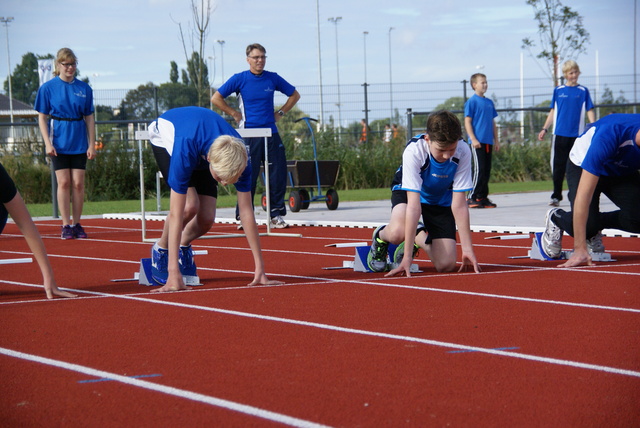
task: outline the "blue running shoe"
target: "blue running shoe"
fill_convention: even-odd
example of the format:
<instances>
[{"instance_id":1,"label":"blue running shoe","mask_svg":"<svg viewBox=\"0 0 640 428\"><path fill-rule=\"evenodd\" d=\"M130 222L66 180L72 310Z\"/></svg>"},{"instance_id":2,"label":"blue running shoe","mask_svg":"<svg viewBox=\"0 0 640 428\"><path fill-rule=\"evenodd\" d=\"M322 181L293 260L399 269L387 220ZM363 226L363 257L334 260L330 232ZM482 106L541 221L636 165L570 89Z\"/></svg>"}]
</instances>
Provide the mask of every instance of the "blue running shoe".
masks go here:
<instances>
[{"instance_id":1,"label":"blue running shoe","mask_svg":"<svg viewBox=\"0 0 640 428\"><path fill-rule=\"evenodd\" d=\"M155 243L152 248L151 255L151 263L152 279L158 283L163 285L166 284L168 277L168 250L159 247L157 243Z\"/></svg>"},{"instance_id":2,"label":"blue running shoe","mask_svg":"<svg viewBox=\"0 0 640 428\"><path fill-rule=\"evenodd\" d=\"M187 246L180 246L179 261L179 266L181 274L184 277L197 276L197 272L196 265L193 258L193 251L191 245Z\"/></svg>"}]
</instances>

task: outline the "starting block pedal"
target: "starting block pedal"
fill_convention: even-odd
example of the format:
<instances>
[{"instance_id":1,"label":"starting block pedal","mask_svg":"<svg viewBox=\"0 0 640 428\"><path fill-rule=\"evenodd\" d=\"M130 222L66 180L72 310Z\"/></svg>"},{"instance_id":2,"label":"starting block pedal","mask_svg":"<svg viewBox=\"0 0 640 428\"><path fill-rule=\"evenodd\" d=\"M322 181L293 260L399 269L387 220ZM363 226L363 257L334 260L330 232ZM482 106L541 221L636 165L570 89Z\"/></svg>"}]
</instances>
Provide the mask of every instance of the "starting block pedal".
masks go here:
<instances>
[{"instance_id":1,"label":"starting block pedal","mask_svg":"<svg viewBox=\"0 0 640 428\"><path fill-rule=\"evenodd\" d=\"M325 268L328 269L340 269L351 268L357 272L373 272L368 266L367 259L369 252L371 246L359 246L355 247L355 251L354 260L347 260L343 261L342 267L334 268ZM390 244L388 250L386 271L392 270L398 266L398 264L392 262L389 255L393 255L397 247L396 245ZM412 264L410 270L411 273L416 273L421 272L417 264Z\"/></svg>"},{"instance_id":2,"label":"starting block pedal","mask_svg":"<svg viewBox=\"0 0 640 428\"><path fill-rule=\"evenodd\" d=\"M134 280L138 280L139 284L143 285L152 286L159 286L163 285L159 283L152 278L151 267L151 258L144 258L140 260L140 265L139 272L134 273ZM183 276L183 280L186 286L199 286L203 285L197 275L193 275ZM203 255L208 254L208 250L202 250L198 251L193 251L193 255Z\"/></svg>"},{"instance_id":3,"label":"starting block pedal","mask_svg":"<svg viewBox=\"0 0 640 428\"><path fill-rule=\"evenodd\" d=\"M139 284L143 285L152 286L159 286L163 285L153 279L151 272L151 258L143 258L140 262L140 268L139 272L135 273L134 278L138 280ZM196 275L194 276L183 276L183 280L186 286L199 286L203 285L200 281L199 277Z\"/></svg>"},{"instance_id":4,"label":"starting block pedal","mask_svg":"<svg viewBox=\"0 0 640 428\"><path fill-rule=\"evenodd\" d=\"M535 232L533 240L531 250L528 251L528 257L535 260L565 260L570 258L573 252L571 251L561 251L560 257L552 258L545 254L545 253L542 249L542 243L541 241L543 232ZM617 260L612 259L611 254L604 252L590 252L592 261L603 262L613 262Z\"/></svg>"}]
</instances>

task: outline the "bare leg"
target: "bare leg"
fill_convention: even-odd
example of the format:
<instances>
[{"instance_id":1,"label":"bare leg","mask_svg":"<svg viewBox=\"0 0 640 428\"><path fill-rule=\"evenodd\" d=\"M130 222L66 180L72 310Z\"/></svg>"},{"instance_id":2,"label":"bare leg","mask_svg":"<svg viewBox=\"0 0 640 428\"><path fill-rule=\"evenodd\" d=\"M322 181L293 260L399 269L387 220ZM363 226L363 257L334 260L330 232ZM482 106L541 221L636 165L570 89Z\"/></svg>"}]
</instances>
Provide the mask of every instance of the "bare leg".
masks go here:
<instances>
[{"instance_id":1,"label":"bare leg","mask_svg":"<svg viewBox=\"0 0 640 428\"><path fill-rule=\"evenodd\" d=\"M72 169L71 172L72 179L73 197L72 195L73 204L72 208L73 222L74 225L81 222L80 220L82 213L84 201L85 187L85 170L77 169Z\"/></svg>"},{"instance_id":2,"label":"bare leg","mask_svg":"<svg viewBox=\"0 0 640 428\"><path fill-rule=\"evenodd\" d=\"M63 224L63 226L70 225L70 197L71 175L71 169L62 169L55 171L58 185L57 192L57 197L58 205Z\"/></svg>"}]
</instances>

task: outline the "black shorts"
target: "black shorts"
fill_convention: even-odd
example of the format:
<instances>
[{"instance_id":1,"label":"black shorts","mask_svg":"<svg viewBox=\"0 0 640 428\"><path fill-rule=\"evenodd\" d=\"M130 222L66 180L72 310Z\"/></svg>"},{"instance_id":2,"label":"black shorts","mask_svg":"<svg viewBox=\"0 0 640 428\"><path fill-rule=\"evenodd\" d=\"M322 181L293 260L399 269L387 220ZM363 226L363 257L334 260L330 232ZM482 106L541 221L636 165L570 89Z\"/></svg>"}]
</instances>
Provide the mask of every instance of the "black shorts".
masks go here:
<instances>
[{"instance_id":1,"label":"black shorts","mask_svg":"<svg viewBox=\"0 0 640 428\"><path fill-rule=\"evenodd\" d=\"M81 154L59 154L56 156L51 156L52 163L55 171L59 170L68 169L75 169L86 170L87 156L86 152Z\"/></svg>"},{"instance_id":2,"label":"black shorts","mask_svg":"<svg viewBox=\"0 0 640 428\"><path fill-rule=\"evenodd\" d=\"M218 195L217 189L218 183L213 177L208 168L206 169L194 170L191 175L188 187L194 187L198 195L210 196L216 198ZM171 157L166 149L152 145L151 146L159 169L166 181L169 176L170 163Z\"/></svg>"},{"instance_id":3,"label":"black shorts","mask_svg":"<svg viewBox=\"0 0 640 428\"><path fill-rule=\"evenodd\" d=\"M17 191L15 184L4 168L2 164L0 164L0 235L4 228L8 218L8 212L4 204L10 202L16 197Z\"/></svg>"},{"instance_id":4,"label":"black shorts","mask_svg":"<svg viewBox=\"0 0 640 428\"><path fill-rule=\"evenodd\" d=\"M437 205L421 204L422 218L426 230L429 236L428 242L434 239L442 239L444 238L456 240L456 226L454 217L450 206L441 206ZM407 192L403 190L393 190L391 199L392 208L399 204L407 204Z\"/></svg>"}]
</instances>

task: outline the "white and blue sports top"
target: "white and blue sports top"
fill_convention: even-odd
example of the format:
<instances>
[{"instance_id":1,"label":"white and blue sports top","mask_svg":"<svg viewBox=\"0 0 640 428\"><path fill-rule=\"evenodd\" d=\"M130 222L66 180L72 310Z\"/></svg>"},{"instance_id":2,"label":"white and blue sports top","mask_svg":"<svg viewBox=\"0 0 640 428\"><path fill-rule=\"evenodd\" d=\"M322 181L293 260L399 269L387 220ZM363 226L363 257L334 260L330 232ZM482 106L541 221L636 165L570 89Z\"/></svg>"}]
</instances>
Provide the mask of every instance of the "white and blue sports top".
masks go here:
<instances>
[{"instance_id":1,"label":"white and blue sports top","mask_svg":"<svg viewBox=\"0 0 640 428\"><path fill-rule=\"evenodd\" d=\"M458 141L456 149L453 156L445 162L438 162L430 156L428 144L424 139L424 135L412 138L403 152L402 175L402 186L396 186L391 190L402 190L420 193L421 203L433 205L446 206L451 206L453 192L463 192L470 191L473 186L471 171L471 154L469 146L462 140Z\"/></svg>"},{"instance_id":2,"label":"white and blue sports top","mask_svg":"<svg viewBox=\"0 0 640 428\"><path fill-rule=\"evenodd\" d=\"M169 175L166 179L171 189L180 194L186 194L191 176L193 171L208 169L209 165L207 158L208 152L215 139L222 135L229 135L237 138L241 138L237 131L218 114L206 108L198 107L182 107L169 110L149 125L150 142L155 146L165 148L171 156ZM247 166L238 180L234 185L239 192L249 192L251 188L251 169L249 156Z\"/></svg>"},{"instance_id":3,"label":"white and blue sports top","mask_svg":"<svg viewBox=\"0 0 640 428\"><path fill-rule=\"evenodd\" d=\"M87 128L83 118L94 113L92 89L88 84L75 78L72 82L66 82L58 76L45 83L39 88L33 108L40 113L48 115L52 118L49 124L49 131L52 136L52 143L57 153L71 155L86 153L88 148L88 139Z\"/></svg>"},{"instance_id":4,"label":"white and blue sports top","mask_svg":"<svg viewBox=\"0 0 640 428\"><path fill-rule=\"evenodd\" d=\"M554 109L554 135L569 137L577 137L583 133L585 129L585 120L586 112L594 108L588 89L582 85L572 86L561 85L554 89L553 96L551 103L550 108Z\"/></svg>"},{"instance_id":5,"label":"white and blue sports top","mask_svg":"<svg viewBox=\"0 0 640 428\"><path fill-rule=\"evenodd\" d=\"M274 116L274 93L277 91L282 93L289 97L295 92L295 87L290 84L275 72L264 71L258 75L253 74L248 70L235 74L224 83L217 91L225 98L234 93L239 95L240 109L243 116L243 120L240 125L241 128L271 128L272 133L278 133Z\"/></svg>"},{"instance_id":6,"label":"white and blue sports top","mask_svg":"<svg viewBox=\"0 0 640 428\"><path fill-rule=\"evenodd\" d=\"M597 121L581 136L576 140L570 154L570 160L576 165L597 176L622 176L636 173L640 167L640 148L635 142L636 136L640 130L640 114L610 114Z\"/></svg>"}]
</instances>

